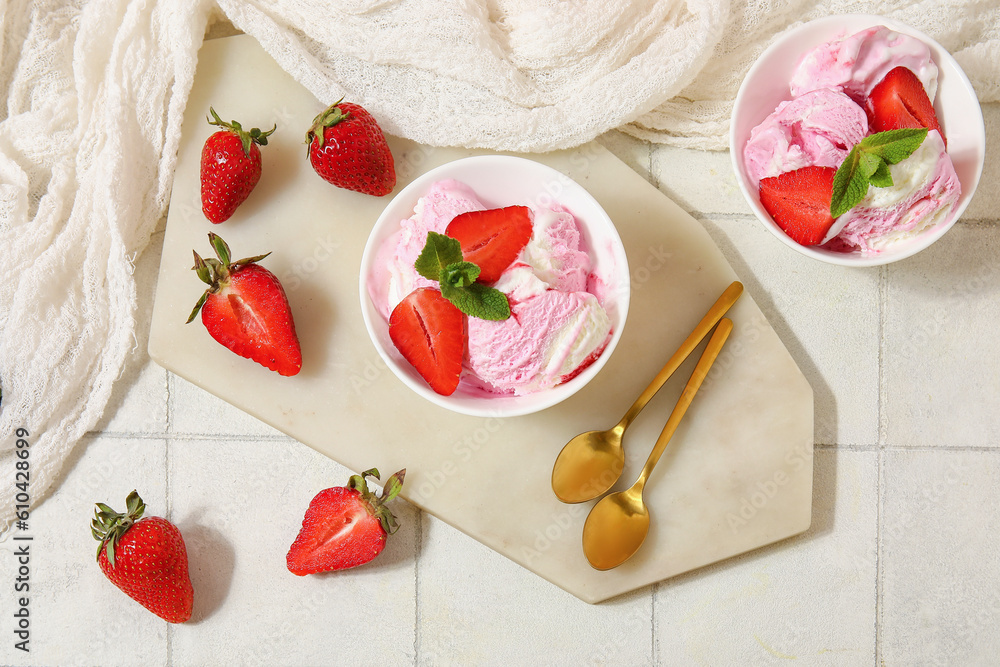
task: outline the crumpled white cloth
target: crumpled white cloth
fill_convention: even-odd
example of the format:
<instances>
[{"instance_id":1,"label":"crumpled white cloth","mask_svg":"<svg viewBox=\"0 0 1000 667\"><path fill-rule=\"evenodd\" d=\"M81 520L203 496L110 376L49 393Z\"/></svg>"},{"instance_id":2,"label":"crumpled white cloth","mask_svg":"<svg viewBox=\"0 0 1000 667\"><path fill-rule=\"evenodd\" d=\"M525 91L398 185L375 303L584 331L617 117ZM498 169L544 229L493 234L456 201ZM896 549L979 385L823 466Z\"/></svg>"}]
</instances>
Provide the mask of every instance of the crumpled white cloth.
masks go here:
<instances>
[{"instance_id":1,"label":"crumpled white cloth","mask_svg":"<svg viewBox=\"0 0 1000 667\"><path fill-rule=\"evenodd\" d=\"M829 14L857 12L889 15L930 34L957 57L983 101L1000 100L1000 3L927 0L915 3L794 0L607 0L603 3L573 0L218 0L218 7L236 27L254 36L279 64L323 102L344 96L369 108L388 132L424 143L539 152L581 144L614 127L645 140L709 149L725 149L731 103L745 71L777 34L796 23ZM13 517L16 428L30 431L30 496L36 503L53 484L73 447L98 421L126 359L134 350L135 311L138 306L130 267L167 207L183 112L212 3L207 0L0 0L0 88L6 101L0 119L0 480L0 532Z\"/></svg>"}]
</instances>

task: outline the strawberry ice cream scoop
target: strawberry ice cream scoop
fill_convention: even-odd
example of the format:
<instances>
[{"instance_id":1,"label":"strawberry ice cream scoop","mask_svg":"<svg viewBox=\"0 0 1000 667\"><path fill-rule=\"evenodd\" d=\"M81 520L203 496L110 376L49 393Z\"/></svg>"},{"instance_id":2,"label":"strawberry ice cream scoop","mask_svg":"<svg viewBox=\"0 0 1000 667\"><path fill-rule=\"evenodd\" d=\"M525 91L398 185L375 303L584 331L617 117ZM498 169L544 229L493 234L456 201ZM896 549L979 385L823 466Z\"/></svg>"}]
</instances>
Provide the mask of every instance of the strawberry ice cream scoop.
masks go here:
<instances>
[{"instance_id":1,"label":"strawberry ice cream scoop","mask_svg":"<svg viewBox=\"0 0 1000 667\"><path fill-rule=\"evenodd\" d=\"M414 209L414 215L400 222L401 230L380 253L380 263L384 265L389 274L389 283L384 297L387 308L383 314L386 318L393 308L414 289L431 286L436 287L437 283L421 276L413 266L426 243L428 231L444 233L450 221L460 214L486 208L469 187L458 181L449 179L434 183L428 193L419 199Z\"/></svg>"},{"instance_id":2,"label":"strawberry ice cream scoop","mask_svg":"<svg viewBox=\"0 0 1000 667\"><path fill-rule=\"evenodd\" d=\"M488 391L521 395L553 387L565 381L595 359L603 350L610 338L611 324L607 314L592 294L585 292L564 292L557 290L548 290L525 301L513 304L511 317L500 322L468 318L468 354L466 362L469 369Z\"/></svg>"},{"instance_id":3,"label":"strawberry ice cream scoop","mask_svg":"<svg viewBox=\"0 0 1000 667\"><path fill-rule=\"evenodd\" d=\"M838 91L822 88L781 103L762 123L753 129L744 149L744 161L748 175L756 186L761 179L772 177L808 166L837 167L841 164L853 145L859 142L868 132L868 121L865 111L849 97Z\"/></svg>"},{"instance_id":4,"label":"strawberry ice cream scoop","mask_svg":"<svg viewBox=\"0 0 1000 667\"><path fill-rule=\"evenodd\" d=\"M923 84L929 98L933 102L937 89L938 67L932 60L930 50L921 40L892 30L884 26L874 26L842 39L825 43L805 54L793 75L789 86L794 97L819 88L838 88L860 104L891 69L899 66L906 67L914 72Z\"/></svg>"},{"instance_id":5,"label":"strawberry ice cream scoop","mask_svg":"<svg viewBox=\"0 0 1000 667\"><path fill-rule=\"evenodd\" d=\"M907 158L889 167L894 185L885 188L870 186L865 197L860 203L836 220L828 235L832 239L823 247L839 251L879 252L894 243L911 238L945 221L952 213L961 193L961 185L940 134L936 131L930 131L918 149Z\"/></svg>"}]
</instances>

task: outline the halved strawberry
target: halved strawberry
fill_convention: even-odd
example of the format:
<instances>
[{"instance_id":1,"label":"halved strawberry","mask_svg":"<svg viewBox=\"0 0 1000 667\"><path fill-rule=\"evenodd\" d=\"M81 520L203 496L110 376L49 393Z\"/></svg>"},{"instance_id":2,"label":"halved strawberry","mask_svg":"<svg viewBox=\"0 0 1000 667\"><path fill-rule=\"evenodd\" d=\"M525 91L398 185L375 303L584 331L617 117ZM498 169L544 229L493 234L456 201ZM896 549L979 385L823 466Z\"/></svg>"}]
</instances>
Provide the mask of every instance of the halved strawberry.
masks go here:
<instances>
[{"instance_id":1,"label":"halved strawberry","mask_svg":"<svg viewBox=\"0 0 1000 667\"><path fill-rule=\"evenodd\" d=\"M414 290L393 309L389 319L389 332L391 340L403 356L420 374L437 393L450 396L458 386L466 344L466 332L464 316L460 310L433 288L425 287Z\"/></svg>"},{"instance_id":2,"label":"halved strawberry","mask_svg":"<svg viewBox=\"0 0 1000 667\"><path fill-rule=\"evenodd\" d=\"M296 375L301 369L301 351L287 297L277 277L265 268L255 263L267 256L266 254L231 262L229 247L220 237L210 232L209 238L218 258L203 259L194 251L195 270L201 280L209 285L188 318L188 323L194 320L200 309L202 322L212 337L238 355L251 359L284 376Z\"/></svg>"},{"instance_id":3,"label":"halved strawberry","mask_svg":"<svg viewBox=\"0 0 1000 667\"><path fill-rule=\"evenodd\" d=\"M837 169L830 167L809 166L773 177L761 179L759 187L760 202L781 229L799 244L808 246L820 244L835 221L830 212L834 177Z\"/></svg>"},{"instance_id":4,"label":"halved strawberry","mask_svg":"<svg viewBox=\"0 0 1000 667\"><path fill-rule=\"evenodd\" d=\"M507 267L513 262L530 239L532 232L532 222L529 208L525 206L511 206L503 208L466 212L455 217L449 224L445 233L460 242L464 260L477 264L481 271L477 281L488 284L495 282Z\"/></svg>"},{"instance_id":5,"label":"halved strawberry","mask_svg":"<svg viewBox=\"0 0 1000 667\"><path fill-rule=\"evenodd\" d=\"M386 482L381 497L368 490L365 477L380 478L376 468L350 478L347 487L335 487L323 490L313 498L305 514L300 531L287 553L286 564L290 572L300 576L321 572L351 568L371 561L383 550L388 535L398 528L397 520L385 505L401 491L406 469L393 474Z\"/></svg>"},{"instance_id":6,"label":"halved strawberry","mask_svg":"<svg viewBox=\"0 0 1000 667\"><path fill-rule=\"evenodd\" d=\"M920 80L910 69L903 67L895 67L883 79L871 92L865 103L865 108L869 118L870 131L873 133L896 129L925 127L929 130L937 130L946 141L932 104Z\"/></svg>"}]
</instances>

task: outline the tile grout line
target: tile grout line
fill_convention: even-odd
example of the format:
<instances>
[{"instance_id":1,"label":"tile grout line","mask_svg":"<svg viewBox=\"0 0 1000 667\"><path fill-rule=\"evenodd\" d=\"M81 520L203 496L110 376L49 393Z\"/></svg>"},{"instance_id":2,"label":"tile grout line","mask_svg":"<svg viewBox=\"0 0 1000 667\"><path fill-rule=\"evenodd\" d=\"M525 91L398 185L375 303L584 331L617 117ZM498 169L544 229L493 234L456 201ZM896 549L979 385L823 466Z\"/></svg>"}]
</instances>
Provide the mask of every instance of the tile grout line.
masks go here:
<instances>
[{"instance_id":1,"label":"tile grout line","mask_svg":"<svg viewBox=\"0 0 1000 667\"><path fill-rule=\"evenodd\" d=\"M166 438L177 440L250 443L266 443L301 442L290 436L282 435L271 436L263 435L230 435L226 434L165 432L151 433L116 431L105 431L93 430L84 434L81 438L91 440L98 438L140 440L162 440ZM857 444L813 443L816 449L830 451L872 452L881 450L888 452L936 452L995 453L1000 454L1000 447L992 445L964 445L946 446L924 445L899 445L881 444L877 441L871 444Z\"/></svg>"},{"instance_id":2,"label":"tile grout line","mask_svg":"<svg viewBox=\"0 0 1000 667\"><path fill-rule=\"evenodd\" d=\"M884 452L887 442L887 417L886 413L888 393L885 378L886 335L887 323L889 268L882 265L879 274L878 288L879 300L877 379L878 398L877 407L877 450L875 560L875 606L874 610L875 632L875 644L874 651L875 667L881 663L882 626L882 615L883 607L882 596L881 555L882 535Z\"/></svg>"},{"instance_id":3,"label":"tile grout line","mask_svg":"<svg viewBox=\"0 0 1000 667\"><path fill-rule=\"evenodd\" d=\"M651 601L651 664L655 666L659 664L659 658L657 636L656 597L659 590L661 582L655 582L651 587L650 603Z\"/></svg>"},{"instance_id":4,"label":"tile grout line","mask_svg":"<svg viewBox=\"0 0 1000 667\"><path fill-rule=\"evenodd\" d=\"M164 451L164 471L165 485L166 507L166 515L169 521L173 521L172 510L172 498L170 482L170 462L171 446L172 440L169 433L165 433L163 438L165 446ZM166 664L169 666L173 665L172 656L172 652L173 624L168 624L166 636L167 652L167 659Z\"/></svg>"},{"instance_id":5,"label":"tile grout line","mask_svg":"<svg viewBox=\"0 0 1000 667\"><path fill-rule=\"evenodd\" d=\"M877 442L880 449L885 447L887 442L887 425L886 406L888 391L885 380L884 366L887 347L886 340L888 297L888 266L882 266L879 273L878 290L879 313L878 328L877 381L878 398L877 408L878 427Z\"/></svg>"},{"instance_id":6,"label":"tile grout line","mask_svg":"<svg viewBox=\"0 0 1000 667\"><path fill-rule=\"evenodd\" d=\"M883 515L883 480L885 451L880 451L877 455L876 502L876 534L875 557L875 636L874 659L875 667L879 667L882 662L882 616L883 606L882 602L883 590L883 583L881 574L882 562L882 539L881 535Z\"/></svg>"},{"instance_id":7,"label":"tile grout line","mask_svg":"<svg viewBox=\"0 0 1000 667\"><path fill-rule=\"evenodd\" d=\"M165 393L166 393L165 400L165 433L168 434L172 433L173 427L173 422L172 413L173 407L172 384L173 374L169 371L166 372Z\"/></svg>"},{"instance_id":8,"label":"tile grout line","mask_svg":"<svg viewBox=\"0 0 1000 667\"><path fill-rule=\"evenodd\" d=\"M420 629L420 599L419 576L419 565L420 553L422 549L423 533L423 522L426 515L418 508L417 534L415 540L414 573L414 666L418 665L419 661L420 643L421 634Z\"/></svg>"},{"instance_id":9,"label":"tile grout line","mask_svg":"<svg viewBox=\"0 0 1000 667\"><path fill-rule=\"evenodd\" d=\"M164 451L165 475L165 485L167 508L167 517L172 519L172 495L170 491L170 457L173 428L173 374L168 370L166 374L165 427L163 436L165 445ZM168 623L167 632L167 648L166 663L168 667L173 666L172 653L172 640L173 630Z\"/></svg>"}]
</instances>

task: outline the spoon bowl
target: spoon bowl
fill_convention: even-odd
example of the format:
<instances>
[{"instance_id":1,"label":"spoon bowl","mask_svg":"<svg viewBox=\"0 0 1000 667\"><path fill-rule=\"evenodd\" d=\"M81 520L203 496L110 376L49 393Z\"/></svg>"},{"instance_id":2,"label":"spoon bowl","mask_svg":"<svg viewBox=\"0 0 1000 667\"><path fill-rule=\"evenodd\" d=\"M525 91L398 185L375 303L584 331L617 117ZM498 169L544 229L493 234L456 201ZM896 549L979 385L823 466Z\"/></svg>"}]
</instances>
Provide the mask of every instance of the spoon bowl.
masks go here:
<instances>
[{"instance_id":1,"label":"spoon bowl","mask_svg":"<svg viewBox=\"0 0 1000 667\"><path fill-rule=\"evenodd\" d=\"M625 414L619 423L612 428L604 431L589 431L576 436L565 445L557 457L552 471L551 486L558 499L566 503L579 503L591 500L603 494L616 483L624 467L624 451L622 443L624 432L643 408L731 307L743 292L743 285L735 280L723 293L696 327Z\"/></svg>"},{"instance_id":2,"label":"spoon bowl","mask_svg":"<svg viewBox=\"0 0 1000 667\"><path fill-rule=\"evenodd\" d=\"M643 502L642 495L645 484L731 332L733 327L731 320L722 318L707 345L677 403L666 423L636 482L629 489L608 495L596 504L586 520L583 531L583 550L590 564L597 570L608 570L622 564L638 551L648 533L650 521L649 513Z\"/></svg>"},{"instance_id":3,"label":"spoon bowl","mask_svg":"<svg viewBox=\"0 0 1000 667\"><path fill-rule=\"evenodd\" d=\"M642 489L634 486L625 491L608 495L599 501L592 510L585 524L583 532L583 541L587 558L594 569L607 570L616 567L624 562L637 551L647 536L650 523L649 512L642 500Z\"/></svg>"},{"instance_id":4,"label":"spoon bowl","mask_svg":"<svg viewBox=\"0 0 1000 667\"><path fill-rule=\"evenodd\" d=\"M620 476L624 466L624 450L622 444L622 437L625 429L619 425L606 431L589 431L576 436L567 443L556 460L552 475L552 488L557 497L564 502L577 503L592 499L602 494L614 485Z\"/></svg>"}]
</instances>

